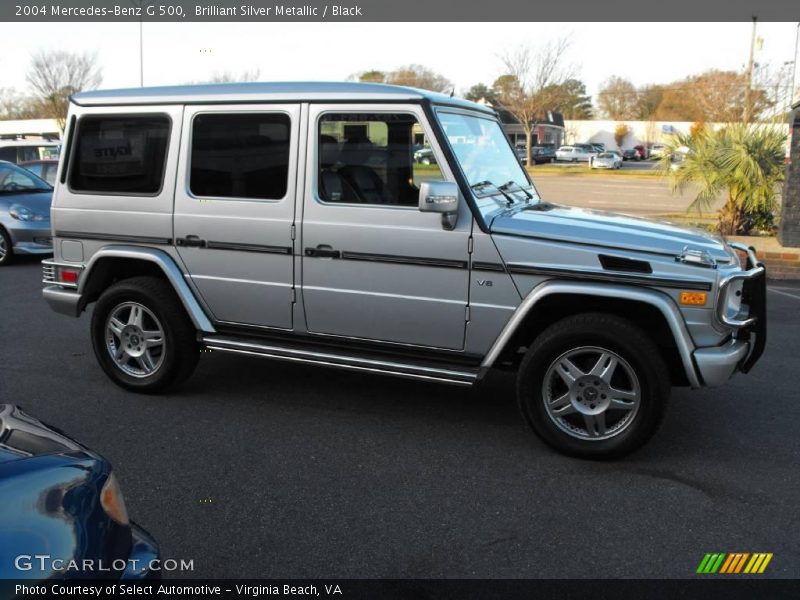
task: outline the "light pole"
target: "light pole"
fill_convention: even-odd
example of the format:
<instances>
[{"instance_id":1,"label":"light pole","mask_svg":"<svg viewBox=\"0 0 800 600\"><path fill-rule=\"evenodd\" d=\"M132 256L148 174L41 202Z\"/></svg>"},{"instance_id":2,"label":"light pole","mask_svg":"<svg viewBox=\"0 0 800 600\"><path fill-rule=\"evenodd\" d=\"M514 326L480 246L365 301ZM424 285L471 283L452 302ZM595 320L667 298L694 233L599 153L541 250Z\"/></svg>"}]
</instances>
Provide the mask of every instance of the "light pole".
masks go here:
<instances>
[{"instance_id":1,"label":"light pole","mask_svg":"<svg viewBox=\"0 0 800 600\"><path fill-rule=\"evenodd\" d=\"M757 16L753 15L752 20L752 29L750 49L747 70L747 85L743 118L744 123L748 123L751 119L752 107L752 86L754 59L754 54L756 38L756 32Z\"/></svg>"},{"instance_id":2,"label":"light pole","mask_svg":"<svg viewBox=\"0 0 800 600\"><path fill-rule=\"evenodd\" d=\"M139 9L139 41L140 83L140 87L143 87L143 12L146 6L149 4L150 0L130 0L133 5Z\"/></svg>"}]
</instances>

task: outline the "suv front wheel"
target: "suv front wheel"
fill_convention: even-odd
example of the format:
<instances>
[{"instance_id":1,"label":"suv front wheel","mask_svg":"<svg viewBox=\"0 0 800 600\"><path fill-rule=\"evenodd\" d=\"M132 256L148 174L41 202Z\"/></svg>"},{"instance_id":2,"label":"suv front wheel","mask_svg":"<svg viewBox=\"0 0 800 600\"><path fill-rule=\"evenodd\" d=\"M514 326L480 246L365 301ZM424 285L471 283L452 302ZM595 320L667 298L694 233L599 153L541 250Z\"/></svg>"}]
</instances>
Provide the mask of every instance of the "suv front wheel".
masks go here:
<instances>
[{"instance_id":1,"label":"suv front wheel","mask_svg":"<svg viewBox=\"0 0 800 600\"><path fill-rule=\"evenodd\" d=\"M565 454L587 458L610 458L624 455L638 448L653 435L663 417L670 389L668 370L656 345L639 327L627 320L606 313L588 313L568 317L552 325L540 334L528 350L520 366L517 389L519 406L527 422L544 441Z\"/></svg>"},{"instance_id":2,"label":"suv front wheel","mask_svg":"<svg viewBox=\"0 0 800 600\"><path fill-rule=\"evenodd\" d=\"M122 280L109 287L100 297L93 313L91 327L94 352L105 373L117 384L132 391L152 393L181 382L190 376L198 362L199 352L195 330L182 305L169 284L159 278L143 276Z\"/></svg>"}]
</instances>

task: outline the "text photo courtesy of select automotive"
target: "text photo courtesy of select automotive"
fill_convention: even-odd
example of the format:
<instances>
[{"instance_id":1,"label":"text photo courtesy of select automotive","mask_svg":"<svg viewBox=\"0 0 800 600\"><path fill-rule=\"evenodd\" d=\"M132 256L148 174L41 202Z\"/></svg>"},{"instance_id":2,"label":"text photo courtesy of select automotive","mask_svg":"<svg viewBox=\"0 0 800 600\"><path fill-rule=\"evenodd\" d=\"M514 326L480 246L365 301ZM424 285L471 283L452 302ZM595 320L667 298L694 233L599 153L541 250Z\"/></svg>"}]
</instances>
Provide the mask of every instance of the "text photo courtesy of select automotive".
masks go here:
<instances>
[{"instance_id":1,"label":"text photo courtesy of select automotive","mask_svg":"<svg viewBox=\"0 0 800 600\"><path fill-rule=\"evenodd\" d=\"M477 589L404 587L416 582L482 581L484 597L532 597L531 580L611 579L796 580L800 575L799 391L793 376L800 365L800 98L797 23L740 19L734 22L500 23L361 22L361 11L327 22L263 15L262 21L131 17L38 21L31 10L3 24L0 82L0 460L0 577L14 596L59 595L46 582L106 583L116 596L163 580L206 581L210 587L164 589L164 597L323 595L384 598L479 597ZM282 579L321 582L295 587L213 588L213 581ZM453 53L440 28L446 25L475 41ZM648 51L648 39L670 47L669 62ZM301 36L314 38L313 50L299 47Z\"/></svg>"}]
</instances>

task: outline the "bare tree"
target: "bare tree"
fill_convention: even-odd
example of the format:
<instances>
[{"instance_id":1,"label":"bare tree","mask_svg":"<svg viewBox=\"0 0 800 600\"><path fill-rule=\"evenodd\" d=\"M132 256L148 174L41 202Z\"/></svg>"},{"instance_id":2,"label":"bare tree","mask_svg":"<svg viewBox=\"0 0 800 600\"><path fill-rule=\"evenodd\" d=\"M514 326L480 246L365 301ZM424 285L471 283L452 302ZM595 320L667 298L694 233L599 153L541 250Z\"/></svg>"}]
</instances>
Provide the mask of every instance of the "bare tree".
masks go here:
<instances>
[{"instance_id":1,"label":"bare tree","mask_svg":"<svg viewBox=\"0 0 800 600\"><path fill-rule=\"evenodd\" d=\"M349 79L355 80L360 82L381 83L385 83L387 76L385 72L378 70L373 69L352 75Z\"/></svg>"},{"instance_id":2,"label":"bare tree","mask_svg":"<svg viewBox=\"0 0 800 600\"><path fill-rule=\"evenodd\" d=\"M564 64L564 56L570 44L566 37L542 45L535 50L529 47L521 46L500 57L507 73L494 83L502 107L513 115L522 127L526 137L527 151L527 164L532 164L532 142L533 130L537 120L548 110L552 110L558 102L557 90L568 79L572 77L573 67Z\"/></svg>"},{"instance_id":3,"label":"bare tree","mask_svg":"<svg viewBox=\"0 0 800 600\"><path fill-rule=\"evenodd\" d=\"M616 120L628 120L636 117L638 98L638 93L635 87L629 80L617 76L613 76L604 82L597 96L598 107L600 111L606 118Z\"/></svg>"},{"instance_id":4,"label":"bare tree","mask_svg":"<svg viewBox=\"0 0 800 600\"><path fill-rule=\"evenodd\" d=\"M11 119L32 119L47 118L47 112L46 108L38 98L29 95L25 95L12 88L0 88L0 120Z\"/></svg>"},{"instance_id":5,"label":"bare tree","mask_svg":"<svg viewBox=\"0 0 800 600\"><path fill-rule=\"evenodd\" d=\"M42 51L32 56L31 66L26 78L31 87L46 108L48 116L57 120L60 127L64 128L70 95L81 91L98 87L102 81L102 73L96 62L96 57L92 54L76 54L64 51Z\"/></svg>"},{"instance_id":6,"label":"bare tree","mask_svg":"<svg viewBox=\"0 0 800 600\"><path fill-rule=\"evenodd\" d=\"M416 64L410 64L391 71L384 71L373 69L353 73L346 80L373 83L382 83L419 88L439 92L454 87L448 78L424 66Z\"/></svg>"},{"instance_id":7,"label":"bare tree","mask_svg":"<svg viewBox=\"0 0 800 600\"><path fill-rule=\"evenodd\" d=\"M421 65L411 64L412 65L403 66L391 72L386 75L386 83L419 88L437 92L441 92L448 88L452 88L452 82L441 74L437 73L430 69Z\"/></svg>"}]
</instances>

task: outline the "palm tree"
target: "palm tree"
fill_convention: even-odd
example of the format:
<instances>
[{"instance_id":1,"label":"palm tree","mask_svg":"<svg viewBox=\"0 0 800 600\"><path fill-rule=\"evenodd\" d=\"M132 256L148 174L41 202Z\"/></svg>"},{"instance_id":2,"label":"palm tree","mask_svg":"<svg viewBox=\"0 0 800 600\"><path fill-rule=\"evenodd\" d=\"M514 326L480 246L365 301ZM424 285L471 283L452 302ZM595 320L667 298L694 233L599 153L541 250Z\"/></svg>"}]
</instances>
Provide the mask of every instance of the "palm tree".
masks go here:
<instances>
[{"instance_id":1,"label":"palm tree","mask_svg":"<svg viewBox=\"0 0 800 600\"><path fill-rule=\"evenodd\" d=\"M727 201L719 212L718 227L720 234L749 234L751 216L772 212L776 206L776 188L783 178L786 135L776 127L742 124L732 124L715 131L704 127L691 134L678 133L672 136L658 166L662 173L668 175L673 193L682 191L691 184L698 185L699 191L687 210L708 210L722 191L727 191ZM684 157L679 163L673 162L675 154Z\"/></svg>"}]
</instances>

